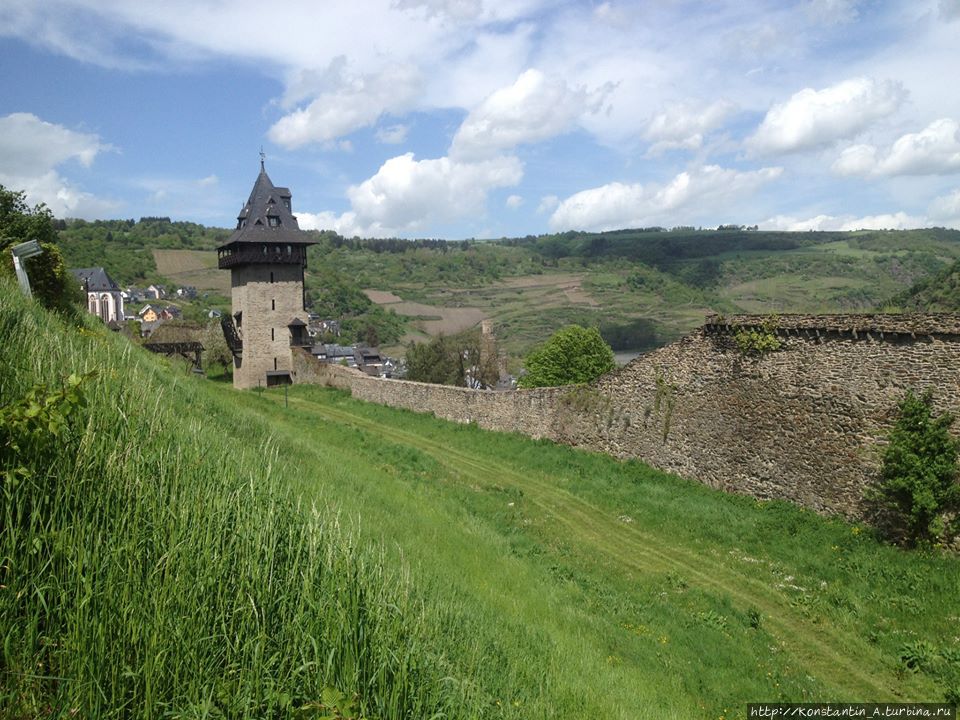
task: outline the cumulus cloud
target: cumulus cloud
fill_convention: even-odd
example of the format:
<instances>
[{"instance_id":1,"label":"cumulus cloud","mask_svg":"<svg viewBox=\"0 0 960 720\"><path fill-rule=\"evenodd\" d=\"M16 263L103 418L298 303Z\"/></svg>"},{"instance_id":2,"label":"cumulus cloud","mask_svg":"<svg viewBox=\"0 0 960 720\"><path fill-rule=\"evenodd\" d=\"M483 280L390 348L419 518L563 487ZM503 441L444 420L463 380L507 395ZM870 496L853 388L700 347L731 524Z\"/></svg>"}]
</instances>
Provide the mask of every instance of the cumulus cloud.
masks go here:
<instances>
[{"instance_id":1,"label":"cumulus cloud","mask_svg":"<svg viewBox=\"0 0 960 720\"><path fill-rule=\"evenodd\" d=\"M607 90L588 92L584 87L572 88L562 79L548 77L540 70L530 69L521 74L513 84L495 91L468 115L456 133L450 149L451 157L472 160L494 156L520 144L541 141L569 130L582 114L597 111Z\"/></svg>"},{"instance_id":2,"label":"cumulus cloud","mask_svg":"<svg viewBox=\"0 0 960 720\"><path fill-rule=\"evenodd\" d=\"M894 112L905 100L907 93L900 83L887 80L883 81L867 78L854 78L820 90L808 88L796 93L784 103L775 105L769 110L756 132L746 140L746 147L754 154L780 154L804 151L828 146L841 139L854 136L868 127L877 120Z\"/></svg>"},{"instance_id":3,"label":"cumulus cloud","mask_svg":"<svg viewBox=\"0 0 960 720\"><path fill-rule=\"evenodd\" d=\"M937 224L960 228L960 188L959 188L946 195L935 198L930 205L928 212L929 217Z\"/></svg>"},{"instance_id":4,"label":"cumulus cloud","mask_svg":"<svg viewBox=\"0 0 960 720\"><path fill-rule=\"evenodd\" d=\"M11 189L25 191L30 203L45 203L56 216L92 218L115 207L114 203L100 199L78 188L60 174L60 167L74 161L88 168L100 152L112 150L111 146L102 142L97 135L78 132L57 124L47 122L30 113L14 113L0 118L0 183Z\"/></svg>"},{"instance_id":5,"label":"cumulus cloud","mask_svg":"<svg viewBox=\"0 0 960 720\"><path fill-rule=\"evenodd\" d=\"M753 171L739 171L712 165L676 175L667 185L612 183L576 193L559 204L550 219L550 226L556 230L576 229L601 231L619 228L681 223L714 212L720 212L733 200L755 192L758 188L780 176L782 169L776 166Z\"/></svg>"},{"instance_id":6,"label":"cumulus cloud","mask_svg":"<svg viewBox=\"0 0 960 720\"><path fill-rule=\"evenodd\" d=\"M800 231L841 231L899 229L906 229L924 227L929 224L926 218L912 216L902 212L858 217L852 215L836 216L822 214L811 218L803 219L780 215L766 220L759 224L761 228L767 230Z\"/></svg>"},{"instance_id":7,"label":"cumulus cloud","mask_svg":"<svg viewBox=\"0 0 960 720\"><path fill-rule=\"evenodd\" d=\"M654 156L671 149L682 149L695 150L702 145L704 135L722 123L734 109L734 105L726 100L719 100L705 107L698 107L684 103L673 105L652 116L645 126L644 137L653 143L647 152L647 156Z\"/></svg>"},{"instance_id":8,"label":"cumulus cloud","mask_svg":"<svg viewBox=\"0 0 960 720\"><path fill-rule=\"evenodd\" d=\"M505 204L509 209L517 209L523 205L524 201L523 197L519 195L513 194L506 199Z\"/></svg>"},{"instance_id":9,"label":"cumulus cloud","mask_svg":"<svg viewBox=\"0 0 960 720\"><path fill-rule=\"evenodd\" d=\"M347 193L352 209L342 215L298 213L298 218L303 218L308 227L317 227L321 222L343 234L366 236L399 235L424 229L435 223L446 222L483 213L487 195L494 188L514 186L520 182L523 172L521 162L516 157L502 156L477 162L463 162L446 157L416 161L412 152L385 161L376 174L359 184L350 187Z\"/></svg>"},{"instance_id":10,"label":"cumulus cloud","mask_svg":"<svg viewBox=\"0 0 960 720\"><path fill-rule=\"evenodd\" d=\"M945 118L934 121L919 133L908 133L897 139L886 153L881 154L876 147L869 145L856 145L844 150L831 168L840 175L923 175L950 174L960 172L960 124L951 119Z\"/></svg>"},{"instance_id":11,"label":"cumulus cloud","mask_svg":"<svg viewBox=\"0 0 960 720\"><path fill-rule=\"evenodd\" d=\"M319 94L305 107L297 109L283 117L271 127L268 134L271 140L288 149L294 149L310 143L327 142L375 123L384 112L403 112L411 106L421 89L421 78L418 70L410 65L389 66L377 74L349 75L342 61L338 61L339 68L336 86Z\"/></svg>"}]
</instances>

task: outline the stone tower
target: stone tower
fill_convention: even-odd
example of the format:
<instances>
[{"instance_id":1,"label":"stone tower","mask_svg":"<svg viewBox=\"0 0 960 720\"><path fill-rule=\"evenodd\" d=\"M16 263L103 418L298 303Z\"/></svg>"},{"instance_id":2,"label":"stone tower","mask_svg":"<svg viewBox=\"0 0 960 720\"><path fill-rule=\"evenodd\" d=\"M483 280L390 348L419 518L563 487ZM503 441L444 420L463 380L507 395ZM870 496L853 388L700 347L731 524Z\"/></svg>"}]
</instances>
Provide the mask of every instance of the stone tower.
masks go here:
<instances>
[{"instance_id":1,"label":"stone tower","mask_svg":"<svg viewBox=\"0 0 960 720\"><path fill-rule=\"evenodd\" d=\"M223 330L234 357L233 383L236 389L269 386L294 382L292 348L311 344L306 332L306 314L304 306L304 274L307 246L315 243L300 229L292 210L290 189L274 186L267 174L261 158L261 168L248 200L239 215L235 231L218 250L218 268L231 270L232 302L232 317L222 318Z\"/></svg>"}]
</instances>

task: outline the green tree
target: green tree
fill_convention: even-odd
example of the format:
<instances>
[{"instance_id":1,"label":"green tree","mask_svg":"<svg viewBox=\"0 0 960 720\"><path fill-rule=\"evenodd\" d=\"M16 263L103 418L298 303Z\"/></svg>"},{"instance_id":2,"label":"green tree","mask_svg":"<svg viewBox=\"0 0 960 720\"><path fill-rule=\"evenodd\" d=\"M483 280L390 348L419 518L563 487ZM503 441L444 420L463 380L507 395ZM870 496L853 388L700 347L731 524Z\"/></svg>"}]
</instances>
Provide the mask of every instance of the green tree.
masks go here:
<instances>
[{"instance_id":1,"label":"green tree","mask_svg":"<svg viewBox=\"0 0 960 720\"><path fill-rule=\"evenodd\" d=\"M407 380L438 384L464 386L466 366L454 339L442 334L425 343L412 343L406 352Z\"/></svg>"},{"instance_id":2,"label":"green tree","mask_svg":"<svg viewBox=\"0 0 960 720\"><path fill-rule=\"evenodd\" d=\"M57 233L51 212L43 203L29 208L23 191L10 191L0 184L0 258L0 274L14 277L12 246L31 240L38 240L44 253L25 260L25 267L34 297L45 306L68 315L77 314L77 305L82 302L82 292L78 284L68 272L57 244Z\"/></svg>"},{"instance_id":3,"label":"green tree","mask_svg":"<svg viewBox=\"0 0 960 720\"><path fill-rule=\"evenodd\" d=\"M475 380L488 387L495 385L499 377L495 351L492 357L483 358L480 347L480 329L473 329L449 336L441 334L426 343L413 343L406 351L407 379L417 381L466 387L468 374Z\"/></svg>"},{"instance_id":4,"label":"green tree","mask_svg":"<svg viewBox=\"0 0 960 720\"><path fill-rule=\"evenodd\" d=\"M954 534L960 505L960 483L958 479L958 453L960 442L948 432L954 418L949 413L934 417L932 407L932 393L928 390L920 397L909 391L899 406L899 415L882 458L881 480L868 495L893 513L893 530L912 546L949 541Z\"/></svg>"},{"instance_id":5,"label":"green tree","mask_svg":"<svg viewBox=\"0 0 960 720\"><path fill-rule=\"evenodd\" d=\"M523 388L557 386L589 382L614 369L616 365L613 352L595 328L586 328L576 325L570 325L558 331L541 347L528 355L525 361L526 374L519 379L518 385Z\"/></svg>"}]
</instances>

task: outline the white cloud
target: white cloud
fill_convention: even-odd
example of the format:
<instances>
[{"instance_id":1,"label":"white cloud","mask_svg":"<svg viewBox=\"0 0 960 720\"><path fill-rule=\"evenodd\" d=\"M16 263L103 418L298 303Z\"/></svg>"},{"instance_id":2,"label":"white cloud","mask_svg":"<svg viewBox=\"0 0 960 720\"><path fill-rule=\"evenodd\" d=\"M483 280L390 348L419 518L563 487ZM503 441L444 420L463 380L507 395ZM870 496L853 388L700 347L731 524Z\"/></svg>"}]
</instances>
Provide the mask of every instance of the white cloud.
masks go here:
<instances>
[{"instance_id":1,"label":"white cloud","mask_svg":"<svg viewBox=\"0 0 960 720\"><path fill-rule=\"evenodd\" d=\"M704 135L722 123L734 109L733 103L723 100L719 100L705 107L698 107L685 103L679 103L671 106L654 115L647 123L644 132L644 137L653 143L648 151L647 156L654 156L671 149L684 149L695 150L702 145Z\"/></svg>"},{"instance_id":2,"label":"white cloud","mask_svg":"<svg viewBox=\"0 0 960 720\"><path fill-rule=\"evenodd\" d=\"M857 145L846 149L832 166L833 171L843 175L925 175L960 173L960 124L951 119L945 118L933 122L920 132L905 134L895 141L889 151L881 157L876 147L868 145Z\"/></svg>"},{"instance_id":3,"label":"white cloud","mask_svg":"<svg viewBox=\"0 0 960 720\"><path fill-rule=\"evenodd\" d=\"M960 228L960 188L959 188L944 196L939 196L932 201L928 210L929 217L937 224Z\"/></svg>"},{"instance_id":4,"label":"white cloud","mask_svg":"<svg viewBox=\"0 0 960 720\"><path fill-rule=\"evenodd\" d=\"M869 174L876 167L877 149L871 145L859 144L844 149L841 154L831 167L834 172L841 175L862 175Z\"/></svg>"},{"instance_id":5,"label":"white cloud","mask_svg":"<svg viewBox=\"0 0 960 720\"><path fill-rule=\"evenodd\" d=\"M552 212L559 206L560 202L559 198L555 195L550 194L542 197L537 209L537 214L543 214Z\"/></svg>"},{"instance_id":6,"label":"white cloud","mask_svg":"<svg viewBox=\"0 0 960 720\"><path fill-rule=\"evenodd\" d=\"M44 121L31 113L14 113L0 118L0 168L9 173L26 174L38 167L46 170L57 166L69 160L75 160L85 167L89 167L99 152L111 149L109 145L102 144L97 135L77 132L61 126Z\"/></svg>"},{"instance_id":7,"label":"white cloud","mask_svg":"<svg viewBox=\"0 0 960 720\"><path fill-rule=\"evenodd\" d=\"M488 192L493 188L514 186L520 182L523 172L521 162L515 157L502 156L478 162L462 162L446 157L416 161L412 152L386 160L375 175L347 190L352 209L338 216L331 213L297 213L309 223L323 222L344 234L367 236L398 235L425 229L432 223L440 223L483 214Z\"/></svg>"},{"instance_id":8,"label":"white cloud","mask_svg":"<svg viewBox=\"0 0 960 720\"><path fill-rule=\"evenodd\" d=\"M308 106L296 110L277 121L269 130L270 139L284 147L294 149L310 143L330 141L374 123L385 112L402 112L412 105L420 90L421 80L418 70L410 65L386 67L380 74L350 75L342 68L337 87L319 94Z\"/></svg>"},{"instance_id":9,"label":"white cloud","mask_svg":"<svg viewBox=\"0 0 960 720\"><path fill-rule=\"evenodd\" d=\"M384 144L401 144L406 140L409 130L409 125L396 124L386 127L377 128L376 136L377 140Z\"/></svg>"},{"instance_id":10,"label":"white cloud","mask_svg":"<svg viewBox=\"0 0 960 720\"><path fill-rule=\"evenodd\" d=\"M523 197L519 195L513 194L506 199L505 204L509 209L517 209L523 205L524 201Z\"/></svg>"},{"instance_id":11,"label":"white cloud","mask_svg":"<svg viewBox=\"0 0 960 720\"><path fill-rule=\"evenodd\" d=\"M113 150L112 146L102 143L97 135L73 131L63 126L47 122L30 113L14 113L0 118L0 183L12 190L25 190L29 203L45 203L56 216L92 218L115 207L114 203L100 199L76 187L59 173L60 167L73 161L88 168L100 152Z\"/></svg>"},{"instance_id":12,"label":"white cloud","mask_svg":"<svg viewBox=\"0 0 960 720\"><path fill-rule=\"evenodd\" d=\"M779 177L783 169L774 167L753 171L740 171L713 166L706 166L695 170L681 173L665 186L613 183L580 192L562 201L549 220L553 229L609 230L619 228L681 223L726 211L731 200L751 194L763 185Z\"/></svg>"},{"instance_id":13,"label":"white cloud","mask_svg":"<svg viewBox=\"0 0 960 720\"><path fill-rule=\"evenodd\" d=\"M868 78L854 78L818 91L809 87L796 93L784 103L775 105L769 110L759 128L746 142L746 147L755 154L775 154L797 152L828 146L838 140L856 135L876 121L894 112L905 100L907 92L899 83L892 81L879 81Z\"/></svg>"},{"instance_id":14,"label":"white cloud","mask_svg":"<svg viewBox=\"0 0 960 720\"><path fill-rule=\"evenodd\" d=\"M589 93L584 87L571 89L564 80L548 77L539 70L531 69L522 73L513 84L495 91L467 116L454 137L450 151L451 157L471 160L494 156L520 144L541 141L568 131L582 114L597 111L607 89Z\"/></svg>"},{"instance_id":15,"label":"white cloud","mask_svg":"<svg viewBox=\"0 0 960 720\"><path fill-rule=\"evenodd\" d=\"M929 223L926 218L911 216L901 211L896 213L857 217L852 215L836 216L823 214L807 219L799 219L788 216L778 215L759 224L761 228L767 230L802 231L838 231L904 229L927 227Z\"/></svg>"}]
</instances>

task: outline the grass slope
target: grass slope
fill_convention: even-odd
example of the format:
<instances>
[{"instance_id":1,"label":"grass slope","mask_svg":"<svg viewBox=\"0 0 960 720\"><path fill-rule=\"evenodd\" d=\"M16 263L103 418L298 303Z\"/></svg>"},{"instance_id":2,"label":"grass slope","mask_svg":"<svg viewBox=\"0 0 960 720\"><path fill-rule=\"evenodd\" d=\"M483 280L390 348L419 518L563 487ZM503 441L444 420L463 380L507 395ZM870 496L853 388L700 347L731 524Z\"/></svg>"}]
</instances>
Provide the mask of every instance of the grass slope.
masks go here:
<instances>
[{"instance_id":1,"label":"grass slope","mask_svg":"<svg viewBox=\"0 0 960 720\"><path fill-rule=\"evenodd\" d=\"M89 400L59 440L13 455L4 436L0 470L26 467L16 484L4 475L0 541L0 715L130 717L321 717L356 694L367 717L604 718L742 717L748 700L941 700L960 686L960 561L955 557L907 554L874 541L866 530L788 506L724 494L652 470L642 465L355 401L340 392L305 386L259 394L172 372L162 363L96 327L74 331L0 287L0 402L6 411L38 381L55 387L67 373L97 371L83 386Z\"/></svg>"},{"instance_id":2,"label":"grass slope","mask_svg":"<svg viewBox=\"0 0 960 720\"><path fill-rule=\"evenodd\" d=\"M743 715L745 702L759 700L941 700L960 684L960 565L957 558L911 555L875 542L863 528L821 518L787 505L726 495L630 463L370 405L318 388L294 387L286 408L282 392L255 397L250 412L270 419L303 472L302 491L337 498L343 511L413 564L418 582L458 598L472 622L468 634L490 648L491 662L476 681L490 690L511 717L710 717ZM324 474L308 472L323 464Z\"/></svg>"},{"instance_id":3,"label":"grass slope","mask_svg":"<svg viewBox=\"0 0 960 720\"><path fill-rule=\"evenodd\" d=\"M338 710L375 718L470 717L478 714L479 695L450 680L454 673L442 655L444 607L425 607L397 567L385 564L376 545L360 547L355 536L341 529L334 511L317 512L290 490L298 473L287 464L266 420L249 417L239 424L232 397L210 383L174 375L160 360L95 324L75 329L23 299L13 285L0 283L0 570L0 717L193 718L330 717ZM83 395L83 402L65 402L59 390L71 373L76 376L64 392Z\"/></svg>"}]
</instances>

